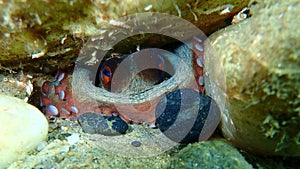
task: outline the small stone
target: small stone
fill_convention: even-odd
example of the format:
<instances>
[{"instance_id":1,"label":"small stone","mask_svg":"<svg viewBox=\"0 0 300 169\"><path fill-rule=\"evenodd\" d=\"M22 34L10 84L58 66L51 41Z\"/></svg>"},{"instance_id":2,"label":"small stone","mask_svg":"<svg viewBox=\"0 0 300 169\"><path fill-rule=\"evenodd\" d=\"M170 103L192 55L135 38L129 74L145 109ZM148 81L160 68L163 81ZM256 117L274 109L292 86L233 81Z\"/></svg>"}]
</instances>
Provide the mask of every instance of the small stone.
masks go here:
<instances>
[{"instance_id":1,"label":"small stone","mask_svg":"<svg viewBox=\"0 0 300 169\"><path fill-rule=\"evenodd\" d=\"M60 153L63 154L67 153L70 149L70 147L68 146L63 146L62 148L61 146Z\"/></svg>"},{"instance_id":2,"label":"small stone","mask_svg":"<svg viewBox=\"0 0 300 169\"><path fill-rule=\"evenodd\" d=\"M67 142L72 145L73 144L74 144L80 141L79 134L77 133L72 134L71 136L67 137Z\"/></svg>"},{"instance_id":3,"label":"small stone","mask_svg":"<svg viewBox=\"0 0 300 169\"><path fill-rule=\"evenodd\" d=\"M128 124L120 118L115 116L102 116L102 115L90 112L82 114L78 117L78 121L81 126L86 133L95 134L99 134L111 136L123 134L127 131L128 127Z\"/></svg>"},{"instance_id":4,"label":"small stone","mask_svg":"<svg viewBox=\"0 0 300 169\"><path fill-rule=\"evenodd\" d=\"M47 143L46 141L42 141L37 147L36 149L37 151L41 151L42 150L46 147Z\"/></svg>"},{"instance_id":5,"label":"small stone","mask_svg":"<svg viewBox=\"0 0 300 169\"><path fill-rule=\"evenodd\" d=\"M1 118L0 127L0 168L4 168L8 166L12 162L17 159L23 154L33 149L37 146L46 138L48 131L48 123L44 115L35 107L17 98L4 95L0 95L0 120Z\"/></svg>"},{"instance_id":6,"label":"small stone","mask_svg":"<svg viewBox=\"0 0 300 169\"><path fill-rule=\"evenodd\" d=\"M132 140L131 145L135 147L140 147L142 145L140 141L133 141Z\"/></svg>"}]
</instances>

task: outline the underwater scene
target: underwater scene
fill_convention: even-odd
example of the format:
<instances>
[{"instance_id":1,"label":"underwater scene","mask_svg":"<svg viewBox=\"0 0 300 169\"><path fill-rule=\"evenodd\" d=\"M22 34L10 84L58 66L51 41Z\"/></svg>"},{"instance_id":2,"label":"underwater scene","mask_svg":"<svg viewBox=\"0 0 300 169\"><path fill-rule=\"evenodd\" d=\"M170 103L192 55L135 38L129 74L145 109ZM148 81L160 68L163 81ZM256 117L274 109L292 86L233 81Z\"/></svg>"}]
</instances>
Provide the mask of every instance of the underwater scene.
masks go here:
<instances>
[{"instance_id":1,"label":"underwater scene","mask_svg":"<svg viewBox=\"0 0 300 169\"><path fill-rule=\"evenodd\" d=\"M300 0L205 0L58 0L54 1L46 0L30 1L18 0L0 1L0 169L46 169L109 168L206 169L233 168L258 169L299 169L300 149Z\"/></svg>"}]
</instances>

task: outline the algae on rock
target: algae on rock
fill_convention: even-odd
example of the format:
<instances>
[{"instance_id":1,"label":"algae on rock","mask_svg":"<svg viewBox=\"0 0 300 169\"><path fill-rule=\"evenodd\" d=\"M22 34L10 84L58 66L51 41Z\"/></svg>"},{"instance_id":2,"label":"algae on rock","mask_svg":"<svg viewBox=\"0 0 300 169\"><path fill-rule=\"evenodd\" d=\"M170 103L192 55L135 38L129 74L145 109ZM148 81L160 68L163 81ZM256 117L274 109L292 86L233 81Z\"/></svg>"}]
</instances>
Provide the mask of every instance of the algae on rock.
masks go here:
<instances>
[{"instance_id":1,"label":"algae on rock","mask_svg":"<svg viewBox=\"0 0 300 169\"><path fill-rule=\"evenodd\" d=\"M212 48L207 48L205 55L208 90L220 106L222 110L222 120L221 125L222 131L226 138L234 144L242 149L262 154L275 155L296 156L300 156L300 146L299 142L300 138L300 70L300 42L299 15L300 2L296 0L287 1L265 0L260 0L250 8L252 17L241 22L239 24L230 26L213 34L210 38L212 44Z\"/></svg>"},{"instance_id":2,"label":"algae on rock","mask_svg":"<svg viewBox=\"0 0 300 169\"><path fill-rule=\"evenodd\" d=\"M217 139L213 140L202 142L191 144L183 149L177 154L175 156L171 162L171 168L184 168L188 169L197 168L204 168L208 169L213 168L235 168L237 169L242 168L247 169L251 169L252 167L244 158L239 152L238 150L230 145L226 141Z\"/></svg>"},{"instance_id":3,"label":"algae on rock","mask_svg":"<svg viewBox=\"0 0 300 169\"><path fill-rule=\"evenodd\" d=\"M0 13L2 16L2 21L0 25L0 31L3 33L0 37L0 62L1 60L0 70L4 68L14 69L19 67L20 63L28 69L37 70L41 69L45 72L59 68L63 68L68 67L73 64L83 43L92 36L98 35L101 29L105 29L109 26L118 26L117 18L127 15L143 12L158 12L167 13L181 17L192 22L206 33L210 33L218 29L227 25L225 20L231 17L245 6L249 0L246 1L238 0L214 1L212 0L201 2L194 0L183 1L175 0L164 0L159 2L152 0L139 0L134 2L130 0L118 1L86 1L80 0L51 2L53 1L22 1L14 0L12 1L6 1L0 4ZM148 42L143 42L145 37L135 39L137 44ZM158 41L155 43L159 44L162 42Z\"/></svg>"}]
</instances>

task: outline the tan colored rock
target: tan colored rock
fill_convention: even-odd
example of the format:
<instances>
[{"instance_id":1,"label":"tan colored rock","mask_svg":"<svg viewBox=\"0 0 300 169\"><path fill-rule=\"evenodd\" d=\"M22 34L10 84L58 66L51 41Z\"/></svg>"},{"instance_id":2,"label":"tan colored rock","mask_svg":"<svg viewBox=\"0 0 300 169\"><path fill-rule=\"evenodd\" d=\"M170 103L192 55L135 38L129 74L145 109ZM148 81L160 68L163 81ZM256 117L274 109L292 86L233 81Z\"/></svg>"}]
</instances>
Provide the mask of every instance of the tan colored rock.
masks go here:
<instances>
[{"instance_id":1,"label":"tan colored rock","mask_svg":"<svg viewBox=\"0 0 300 169\"><path fill-rule=\"evenodd\" d=\"M13 97L4 95L0 95L0 168L6 167L12 162L16 160L25 153L31 150L37 146L47 136L48 130L48 123L46 119L42 113L36 108L26 103L20 99Z\"/></svg>"},{"instance_id":2,"label":"tan colored rock","mask_svg":"<svg viewBox=\"0 0 300 169\"><path fill-rule=\"evenodd\" d=\"M50 69L65 68L71 66L78 54L78 50L82 47L83 42L92 36L98 35L101 30L104 30L111 26L120 26L119 17L144 12L155 12L168 13L185 19L191 22L201 29L206 33L210 33L218 29L227 25L224 21L231 17L245 6L249 0L229 0L225 1L219 0L210 0L204 1L188 0L184 1L178 0L162 0L158 2L157 0L140 0L104 1L100 0L92 1L85 1L76 0L72 1L59 1L59 3L54 3L51 1L3 1L0 6L0 15L3 16L1 21L0 28L2 35L0 38L0 59L1 63L0 70L19 68L21 61L23 67L39 71L42 69L46 72ZM130 47L135 47L141 43L151 43L162 44L161 38L152 40L146 37L143 36L135 38L134 43ZM124 44L124 45L128 52L130 48Z\"/></svg>"},{"instance_id":3,"label":"tan colored rock","mask_svg":"<svg viewBox=\"0 0 300 169\"><path fill-rule=\"evenodd\" d=\"M206 48L205 56L207 76L208 91L220 106L222 111L222 117L221 128L224 135L230 142L242 149L256 153L272 155L300 156L300 46L300 31L299 27L300 23L300 1L296 0L287 1L265 0L260 0L257 4L250 8L252 17L213 34L210 38L213 48Z\"/></svg>"}]
</instances>

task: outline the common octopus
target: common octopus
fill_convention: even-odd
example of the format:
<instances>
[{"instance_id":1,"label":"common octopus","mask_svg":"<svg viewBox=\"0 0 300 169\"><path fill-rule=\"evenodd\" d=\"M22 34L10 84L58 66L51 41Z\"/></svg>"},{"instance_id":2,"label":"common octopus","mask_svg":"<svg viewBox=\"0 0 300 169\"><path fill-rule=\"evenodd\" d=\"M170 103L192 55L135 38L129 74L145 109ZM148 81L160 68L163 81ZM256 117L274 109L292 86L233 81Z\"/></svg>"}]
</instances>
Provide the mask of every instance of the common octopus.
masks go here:
<instances>
[{"instance_id":1,"label":"common octopus","mask_svg":"<svg viewBox=\"0 0 300 169\"><path fill-rule=\"evenodd\" d=\"M82 103L72 96L71 77L67 73L59 70L55 76L55 81L45 81L42 86L41 91L42 93L40 102L42 107L44 107L44 112L46 116L73 117L77 117L82 114L89 111L100 113L104 115L118 115L124 120L129 123L132 122L136 123L147 122L151 125L154 121L153 116L154 111L146 111L151 115L139 114L135 115L118 113L114 108L108 106L102 105L87 104L86 102ZM117 65L121 63L124 58L129 56L124 54L122 57L112 57L104 61L99 68L99 72L96 80L99 87L102 87L109 91L111 90L111 84L113 75ZM195 37L193 41L193 61L194 75L197 80L198 78L198 89L200 93L204 93L203 58L203 54L204 48L202 39ZM144 71L138 76L143 76L148 75L147 80L156 80L155 84L160 83L162 79L162 75L163 71L156 70L150 70ZM160 57L157 63L158 67L163 70L164 62L163 58ZM141 105L146 106L146 103Z\"/></svg>"},{"instance_id":2,"label":"common octopus","mask_svg":"<svg viewBox=\"0 0 300 169\"><path fill-rule=\"evenodd\" d=\"M73 76L69 76L66 72L59 70L55 77L55 82L45 81L41 88L42 93L40 104L46 116L67 117L65 118L73 117L77 118L83 114L92 112L106 116L115 116L120 117L128 123L146 123L151 127L155 127L155 110L156 106L165 93L178 89L188 88L197 91L201 94L205 94L204 75L204 60L203 56L205 35L183 30L179 33L189 38L180 41L184 42L184 45L170 52L155 48L146 49L130 54L123 55L114 53L103 59L98 60L101 52L96 46L103 45L99 37L91 38L86 47L82 51L74 69ZM139 59L143 62L147 62L147 66L144 70L138 66ZM129 29L119 25L116 29ZM122 38L121 35L116 33L115 37ZM125 85L121 80L130 82ZM177 35L172 38L179 38ZM122 63L125 68L122 70ZM123 64L127 60L128 64ZM164 24L163 19L160 23ZM133 63L132 58L136 59ZM118 67L119 71L115 72ZM129 70L129 74L125 73ZM114 78L118 80L114 82ZM132 91L131 86L134 86Z\"/></svg>"}]
</instances>

